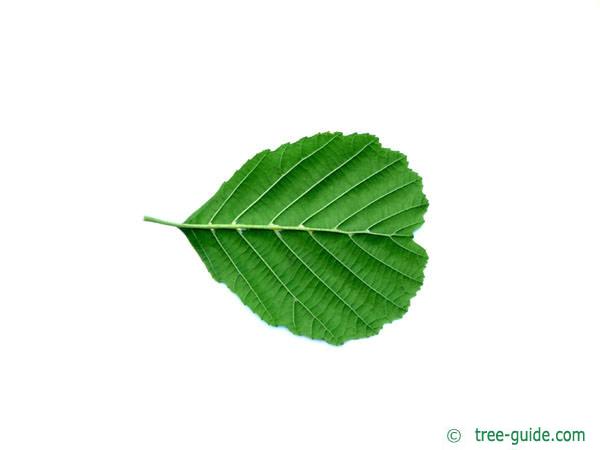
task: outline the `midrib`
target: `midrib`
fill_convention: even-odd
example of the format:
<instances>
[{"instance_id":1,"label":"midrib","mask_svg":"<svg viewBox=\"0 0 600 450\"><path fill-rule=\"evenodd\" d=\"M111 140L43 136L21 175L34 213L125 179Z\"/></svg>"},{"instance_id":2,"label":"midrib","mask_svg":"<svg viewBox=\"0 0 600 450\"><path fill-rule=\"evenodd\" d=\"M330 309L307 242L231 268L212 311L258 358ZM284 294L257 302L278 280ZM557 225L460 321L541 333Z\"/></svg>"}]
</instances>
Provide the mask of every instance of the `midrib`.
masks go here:
<instances>
[{"instance_id":1,"label":"midrib","mask_svg":"<svg viewBox=\"0 0 600 450\"><path fill-rule=\"evenodd\" d=\"M243 230L248 229L257 230L280 231L293 231L316 232L323 232L350 235L362 234L387 237L395 236L400 237L406 237L406 235L401 235L380 233L367 230L347 231L334 228L321 228L301 226L286 226L273 224L269 225L243 224L239 223L233 224L199 224L177 223L151 217L144 215L144 221L175 227L182 229L226 230Z\"/></svg>"}]
</instances>

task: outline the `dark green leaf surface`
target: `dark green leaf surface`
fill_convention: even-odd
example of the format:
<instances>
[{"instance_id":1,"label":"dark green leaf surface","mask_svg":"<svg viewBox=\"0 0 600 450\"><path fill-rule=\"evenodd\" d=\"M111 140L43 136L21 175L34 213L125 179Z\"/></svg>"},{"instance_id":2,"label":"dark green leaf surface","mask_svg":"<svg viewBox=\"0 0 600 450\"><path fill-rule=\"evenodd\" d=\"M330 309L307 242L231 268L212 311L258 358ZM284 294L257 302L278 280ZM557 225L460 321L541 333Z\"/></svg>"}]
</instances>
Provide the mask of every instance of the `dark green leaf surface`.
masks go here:
<instances>
[{"instance_id":1,"label":"dark green leaf surface","mask_svg":"<svg viewBox=\"0 0 600 450\"><path fill-rule=\"evenodd\" d=\"M376 334L384 324L402 317L423 281L423 272L427 259L426 251L412 240L413 233L422 223L428 203L422 191L421 178L409 168L403 154L382 147L376 137L366 134L322 133L291 144L284 144L276 150L260 152L242 166L219 190L216 194L181 225L150 218L146 220L178 226L185 234L215 279L226 284L249 307L270 325L288 327L293 333L335 344Z\"/></svg>"}]
</instances>

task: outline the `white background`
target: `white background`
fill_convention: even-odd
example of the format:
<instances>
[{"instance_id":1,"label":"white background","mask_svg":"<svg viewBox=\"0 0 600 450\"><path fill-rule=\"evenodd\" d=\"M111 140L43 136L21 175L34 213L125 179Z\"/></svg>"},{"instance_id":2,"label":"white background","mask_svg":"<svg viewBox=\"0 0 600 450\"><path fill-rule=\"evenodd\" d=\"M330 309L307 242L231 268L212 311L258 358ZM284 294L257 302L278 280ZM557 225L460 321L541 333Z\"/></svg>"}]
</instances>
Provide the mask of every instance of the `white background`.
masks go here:
<instances>
[{"instance_id":1,"label":"white background","mask_svg":"<svg viewBox=\"0 0 600 450\"><path fill-rule=\"evenodd\" d=\"M600 445L598 367L599 322L600 4L598 0L292 2L211 2L143 1L53 2L4 1L0 9L0 303L0 449L360 449L511 448L511 444L476 444L474 427L511 429L538 427L586 430L587 443L554 448L596 448ZM247 159L260 150L326 130L376 133L385 145L404 152L423 179L431 206L417 239L430 253L425 283L407 315L372 338L333 348L265 325L225 287L215 282L179 231L141 221L144 214L181 221L204 202ZM445 431L456 426L464 433L461 443L448 444Z\"/></svg>"}]
</instances>

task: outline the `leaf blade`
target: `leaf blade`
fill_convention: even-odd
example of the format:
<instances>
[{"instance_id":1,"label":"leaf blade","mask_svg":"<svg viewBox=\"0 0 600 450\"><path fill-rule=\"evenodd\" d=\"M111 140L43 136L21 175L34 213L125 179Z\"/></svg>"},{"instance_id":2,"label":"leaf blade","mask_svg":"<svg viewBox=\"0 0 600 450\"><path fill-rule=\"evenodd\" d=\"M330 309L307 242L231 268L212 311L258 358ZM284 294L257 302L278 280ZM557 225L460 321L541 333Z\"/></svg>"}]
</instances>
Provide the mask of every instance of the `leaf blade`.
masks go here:
<instances>
[{"instance_id":1,"label":"leaf blade","mask_svg":"<svg viewBox=\"0 0 600 450\"><path fill-rule=\"evenodd\" d=\"M215 280L225 283L244 303L270 325L287 327L292 333L340 345L348 340L376 335L384 325L403 316L423 282L423 273L428 257L424 249L413 241L413 233L423 221L429 203L422 191L421 177L409 168L405 155L382 147L375 136L364 134L321 133L290 144L284 144L274 151L264 150L249 160L199 209L182 224L165 223L178 226L185 234Z\"/></svg>"}]
</instances>

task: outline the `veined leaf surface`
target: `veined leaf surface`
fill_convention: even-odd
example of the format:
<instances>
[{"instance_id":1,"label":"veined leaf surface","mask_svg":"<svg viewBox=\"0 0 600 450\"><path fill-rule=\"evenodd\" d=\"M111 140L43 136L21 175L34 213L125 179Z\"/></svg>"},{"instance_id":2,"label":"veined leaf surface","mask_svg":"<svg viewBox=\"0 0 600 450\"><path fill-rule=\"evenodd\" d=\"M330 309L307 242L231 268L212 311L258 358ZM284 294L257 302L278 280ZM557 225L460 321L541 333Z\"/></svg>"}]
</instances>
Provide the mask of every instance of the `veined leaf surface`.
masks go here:
<instances>
[{"instance_id":1,"label":"veined leaf surface","mask_svg":"<svg viewBox=\"0 0 600 450\"><path fill-rule=\"evenodd\" d=\"M413 241L413 232L421 226L428 205L419 175L410 169L403 154L382 147L375 136L364 134L321 133L278 148L260 152L247 162L199 209L180 225L148 217L144 219L181 228L215 280L225 283L249 307L265 321L274 326L285 326L293 333L339 345L348 340L376 335L383 325L403 316L423 281L423 271L428 258L425 250Z\"/></svg>"}]
</instances>

